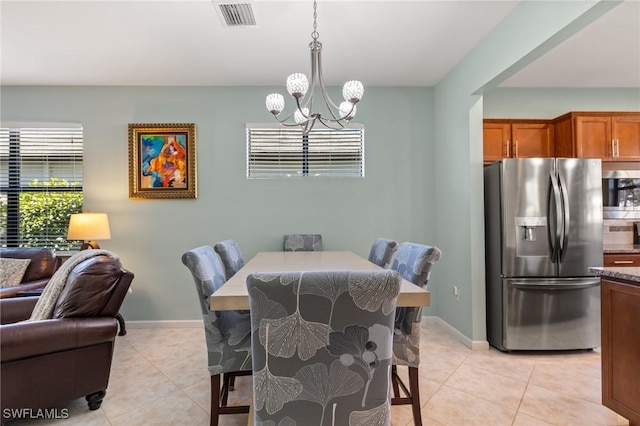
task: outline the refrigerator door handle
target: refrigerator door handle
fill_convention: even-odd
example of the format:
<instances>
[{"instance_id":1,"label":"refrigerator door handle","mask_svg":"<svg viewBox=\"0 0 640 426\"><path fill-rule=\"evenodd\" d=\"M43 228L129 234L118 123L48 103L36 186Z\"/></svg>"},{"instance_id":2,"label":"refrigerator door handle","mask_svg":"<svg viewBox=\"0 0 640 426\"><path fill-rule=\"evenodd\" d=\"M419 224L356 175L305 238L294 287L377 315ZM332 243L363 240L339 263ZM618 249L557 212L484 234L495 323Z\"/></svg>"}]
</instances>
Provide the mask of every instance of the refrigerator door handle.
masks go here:
<instances>
[{"instance_id":1,"label":"refrigerator door handle","mask_svg":"<svg viewBox=\"0 0 640 426\"><path fill-rule=\"evenodd\" d=\"M548 284L532 284L527 282L517 281L511 281L510 285L514 288L530 290L538 290L542 291L555 290L573 290L589 288L601 285L600 284L600 279L590 280L582 281L578 284L571 284L567 283L559 284L555 282Z\"/></svg>"},{"instance_id":2,"label":"refrigerator door handle","mask_svg":"<svg viewBox=\"0 0 640 426\"><path fill-rule=\"evenodd\" d=\"M562 197L563 216L562 223L562 236L560 242L558 259L561 261L563 260L567 251L568 240L569 236L570 220L570 213L569 204L568 189L563 175L559 173L559 178L560 190Z\"/></svg>"},{"instance_id":3,"label":"refrigerator door handle","mask_svg":"<svg viewBox=\"0 0 640 426\"><path fill-rule=\"evenodd\" d=\"M554 172L550 172L551 191L549 195L550 201L548 205L547 220L549 222L553 221L553 223L549 223L548 230L548 237L549 245L551 248L551 252L550 256L552 262L556 262L559 257L559 247L561 235L561 229L559 225L558 217L560 214L561 198L558 180ZM550 211L552 205L551 200L553 194L553 206L555 207L553 216Z\"/></svg>"}]
</instances>

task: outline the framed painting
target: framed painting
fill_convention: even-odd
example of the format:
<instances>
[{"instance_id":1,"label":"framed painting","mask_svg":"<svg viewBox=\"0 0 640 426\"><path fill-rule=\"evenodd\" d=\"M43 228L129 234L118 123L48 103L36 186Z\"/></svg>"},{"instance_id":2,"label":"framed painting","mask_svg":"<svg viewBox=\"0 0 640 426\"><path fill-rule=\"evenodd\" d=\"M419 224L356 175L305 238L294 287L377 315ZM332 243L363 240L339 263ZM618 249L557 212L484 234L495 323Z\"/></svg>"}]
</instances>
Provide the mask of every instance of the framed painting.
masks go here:
<instances>
[{"instance_id":1,"label":"framed painting","mask_svg":"<svg viewBox=\"0 0 640 426\"><path fill-rule=\"evenodd\" d=\"M128 130L129 138L129 198L163 199L186 198L197 198L196 165L196 139L195 124L129 124Z\"/></svg>"}]
</instances>

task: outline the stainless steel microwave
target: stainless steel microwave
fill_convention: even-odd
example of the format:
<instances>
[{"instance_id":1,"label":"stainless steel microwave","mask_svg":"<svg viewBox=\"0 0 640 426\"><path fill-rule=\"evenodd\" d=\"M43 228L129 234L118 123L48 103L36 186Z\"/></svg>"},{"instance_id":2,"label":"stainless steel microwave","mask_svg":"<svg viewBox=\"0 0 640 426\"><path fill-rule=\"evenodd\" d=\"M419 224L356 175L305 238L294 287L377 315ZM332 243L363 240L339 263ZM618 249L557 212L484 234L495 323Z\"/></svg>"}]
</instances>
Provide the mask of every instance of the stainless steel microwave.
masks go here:
<instances>
[{"instance_id":1,"label":"stainless steel microwave","mask_svg":"<svg viewBox=\"0 0 640 426\"><path fill-rule=\"evenodd\" d=\"M640 170L617 170L613 171L603 171L602 181L603 203L603 217L611 219L640 219Z\"/></svg>"}]
</instances>

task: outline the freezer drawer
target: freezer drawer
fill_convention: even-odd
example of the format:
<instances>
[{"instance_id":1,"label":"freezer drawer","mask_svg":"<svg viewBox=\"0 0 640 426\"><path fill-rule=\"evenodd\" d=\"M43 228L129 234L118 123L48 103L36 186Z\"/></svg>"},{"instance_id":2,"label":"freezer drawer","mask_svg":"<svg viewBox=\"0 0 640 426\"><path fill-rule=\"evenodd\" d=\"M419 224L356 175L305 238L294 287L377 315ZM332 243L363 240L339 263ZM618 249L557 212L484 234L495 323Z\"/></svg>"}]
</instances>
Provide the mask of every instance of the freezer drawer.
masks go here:
<instances>
[{"instance_id":1,"label":"freezer drawer","mask_svg":"<svg viewBox=\"0 0 640 426\"><path fill-rule=\"evenodd\" d=\"M600 346L600 280L596 277L583 278L553 279L503 279L503 345L505 350L562 350L595 348Z\"/></svg>"}]
</instances>

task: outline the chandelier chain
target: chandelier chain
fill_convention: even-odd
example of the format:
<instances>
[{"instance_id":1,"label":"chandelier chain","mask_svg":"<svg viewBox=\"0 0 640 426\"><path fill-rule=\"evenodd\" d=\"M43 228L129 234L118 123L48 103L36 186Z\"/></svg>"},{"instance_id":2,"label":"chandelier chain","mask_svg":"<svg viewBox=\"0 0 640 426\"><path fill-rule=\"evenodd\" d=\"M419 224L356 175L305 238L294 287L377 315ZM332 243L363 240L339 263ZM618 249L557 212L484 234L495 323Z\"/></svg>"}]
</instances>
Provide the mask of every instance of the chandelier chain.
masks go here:
<instances>
[{"instance_id":1,"label":"chandelier chain","mask_svg":"<svg viewBox=\"0 0 640 426\"><path fill-rule=\"evenodd\" d=\"M319 38L319 34L317 31L317 1L314 0L313 9L314 10L313 17L313 32L310 34L315 42Z\"/></svg>"}]
</instances>

